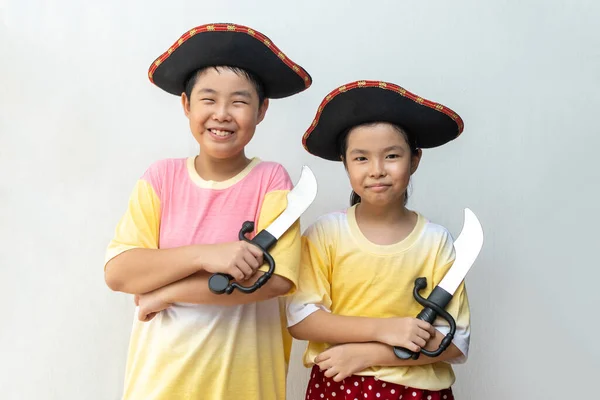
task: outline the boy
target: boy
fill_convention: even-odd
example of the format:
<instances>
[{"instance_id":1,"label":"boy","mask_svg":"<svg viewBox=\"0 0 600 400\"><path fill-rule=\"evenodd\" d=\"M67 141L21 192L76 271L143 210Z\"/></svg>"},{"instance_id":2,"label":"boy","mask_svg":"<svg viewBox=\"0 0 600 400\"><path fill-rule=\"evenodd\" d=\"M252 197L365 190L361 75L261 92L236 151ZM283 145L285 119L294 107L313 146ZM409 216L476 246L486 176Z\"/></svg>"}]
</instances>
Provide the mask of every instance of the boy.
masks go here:
<instances>
[{"instance_id":1,"label":"boy","mask_svg":"<svg viewBox=\"0 0 600 400\"><path fill-rule=\"evenodd\" d=\"M280 238L271 253L277 264L276 272L264 286L250 295L235 291L229 295L217 295L210 292L207 279L215 272L227 273L246 286L250 286L265 270L260 249L236 238L244 220L256 221L255 233L269 225L286 207L286 195L293 186L288 174L280 164L246 157L244 149L267 112L269 99L290 96L307 89L312 82L307 72L290 60L265 36L250 28L231 24L210 24L191 29L153 63L149 72L149 79L164 91L179 96L192 133L200 148L199 155L190 158L161 160L150 166L135 186L126 212L119 223L106 255L105 278L110 289L135 295L138 317L133 326L126 370L124 400L176 399L284 399L287 367L291 343L285 327L285 313L279 297L293 292L296 288L300 249L300 234L298 221Z\"/></svg>"}]
</instances>

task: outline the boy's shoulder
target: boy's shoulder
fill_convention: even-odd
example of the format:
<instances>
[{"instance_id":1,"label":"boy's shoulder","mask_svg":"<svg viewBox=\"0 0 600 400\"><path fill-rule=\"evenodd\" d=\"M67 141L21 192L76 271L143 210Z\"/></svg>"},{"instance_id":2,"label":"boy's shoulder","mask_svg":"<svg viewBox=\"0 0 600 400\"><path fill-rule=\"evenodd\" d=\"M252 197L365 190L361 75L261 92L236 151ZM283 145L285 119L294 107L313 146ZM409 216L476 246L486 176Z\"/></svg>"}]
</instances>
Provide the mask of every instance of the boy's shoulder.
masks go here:
<instances>
[{"instance_id":1,"label":"boy's shoulder","mask_svg":"<svg viewBox=\"0 0 600 400\"><path fill-rule=\"evenodd\" d=\"M257 162L256 165L252 168L251 175L255 179L260 181L269 191L278 190L289 190L293 188L293 184L290 175L285 167L280 163L273 161L267 161L256 158Z\"/></svg>"},{"instance_id":2,"label":"boy's shoulder","mask_svg":"<svg viewBox=\"0 0 600 400\"><path fill-rule=\"evenodd\" d=\"M150 163L148 167L146 168L146 172L160 172L172 169L177 168L185 167L190 157L181 157L179 158L166 158L160 159Z\"/></svg>"}]
</instances>

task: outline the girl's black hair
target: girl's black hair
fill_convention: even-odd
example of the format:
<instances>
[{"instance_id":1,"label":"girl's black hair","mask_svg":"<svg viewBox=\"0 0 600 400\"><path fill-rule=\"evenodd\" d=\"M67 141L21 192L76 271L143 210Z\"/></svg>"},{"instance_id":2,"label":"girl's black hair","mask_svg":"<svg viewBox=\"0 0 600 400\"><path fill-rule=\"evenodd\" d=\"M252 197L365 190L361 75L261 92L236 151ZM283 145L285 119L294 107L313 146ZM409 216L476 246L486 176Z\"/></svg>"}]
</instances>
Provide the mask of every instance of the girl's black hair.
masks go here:
<instances>
[{"instance_id":1,"label":"girl's black hair","mask_svg":"<svg viewBox=\"0 0 600 400\"><path fill-rule=\"evenodd\" d=\"M205 71L210 68L214 68L217 72L221 69L229 70L240 76L242 76L249 80L255 89L257 93L259 101L259 107L262 106L263 102L265 98L265 91L264 86L258 77L254 74L244 69L238 67L228 66L213 66L209 67L205 67L197 70L193 73L191 75L186 82L185 87L185 93L189 100L190 99L191 93L196 83L199 76Z\"/></svg>"},{"instance_id":2,"label":"girl's black hair","mask_svg":"<svg viewBox=\"0 0 600 400\"><path fill-rule=\"evenodd\" d=\"M375 122L369 122L356 125L345 130L340 136L340 148L339 152L346 166L346 154L348 143L348 137L350 132L354 129L358 127L371 126L380 123L388 123L386 122L373 121ZM398 125L391 123L389 123L406 141L409 145L411 151L411 155L414 156L418 154L418 148L407 131ZM362 202L360 197L353 189L350 196L350 207ZM405 192L404 205L406 205L408 200L408 192Z\"/></svg>"}]
</instances>

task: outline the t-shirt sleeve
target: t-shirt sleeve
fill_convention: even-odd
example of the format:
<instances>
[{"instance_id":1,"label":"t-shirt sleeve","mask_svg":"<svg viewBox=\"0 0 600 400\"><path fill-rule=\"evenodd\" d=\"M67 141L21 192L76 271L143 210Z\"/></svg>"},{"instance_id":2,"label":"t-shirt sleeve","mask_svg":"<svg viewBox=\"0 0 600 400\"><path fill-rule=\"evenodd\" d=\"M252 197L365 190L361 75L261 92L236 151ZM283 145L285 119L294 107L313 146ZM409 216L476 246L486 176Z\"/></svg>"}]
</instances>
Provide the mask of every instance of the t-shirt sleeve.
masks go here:
<instances>
[{"instance_id":1,"label":"t-shirt sleeve","mask_svg":"<svg viewBox=\"0 0 600 400\"><path fill-rule=\"evenodd\" d=\"M296 291L298 283L298 279L300 255L300 222L298 219L278 240L276 243L269 251L275 262L275 267L274 274L284 277L291 281L293 286L288 295ZM265 194L258 217L256 231L257 233L266 228L287 208L287 195L293 186L289 176L283 167L279 166L275 171L274 176L269 186L270 190ZM265 273L269 267L266 263L259 269Z\"/></svg>"},{"instance_id":2,"label":"t-shirt sleeve","mask_svg":"<svg viewBox=\"0 0 600 400\"><path fill-rule=\"evenodd\" d=\"M107 248L105 258L105 266L111 259L128 250L135 248L157 249L159 245L160 205L160 200L150 181L142 177L136 184L130 195L127 210L121 218L117 225L114 235Z\"/></svg>"},{"instance_id":3,"label":"t-shirt sleeve","mask_svg":"<svg viewBox=\"0 0 600 400\"><path fill-rule=\"evenodd\" d=\"M321 244L323 236L317 224L308 228L302 238L302 250L300 260L300 275L298 291L294 295L287 299L287 304L286 311L289 327L297 324L316 311L320 310L331 312L332 301L331 297L330 270L330 265L329 258L325 250Z\"/></svg>"},{"instance_id":4,"label":"t-shirt sleeve","mask_svg":"<svg viewBox=\"0 0 600 400\"><path fill-rule=\"evenodd\" d=\"M454 364L460 364L466 362L470 344L470 310L466 287L464 280L458 287L446 309L451 316L455 319L456 325L456 331L453 340L453 344L463 353L460 357L447 361ZM451 236L448 233L441 245L437 260L438 267L436 267L434 274L434 280L437 286L455 261L455 252ZM445 336L449 331L449 325L447 321L440 317L434 321L434 327Z\"/></svg>"}]
</instances>

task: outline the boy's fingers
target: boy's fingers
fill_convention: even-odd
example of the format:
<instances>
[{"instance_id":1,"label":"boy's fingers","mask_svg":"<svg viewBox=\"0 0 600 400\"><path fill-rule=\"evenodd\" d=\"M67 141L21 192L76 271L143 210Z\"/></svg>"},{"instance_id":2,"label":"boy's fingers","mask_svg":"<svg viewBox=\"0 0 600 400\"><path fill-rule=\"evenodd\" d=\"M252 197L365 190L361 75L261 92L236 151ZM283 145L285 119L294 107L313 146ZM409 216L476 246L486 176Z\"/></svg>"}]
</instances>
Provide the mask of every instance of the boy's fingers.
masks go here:
<instances>
[{"instance_id":1,"label":"boy's fingers","mask_svg":"<svg viewBox=\"0 0 600 400\"><path fill-rule=\"evenodd\" d=\"M242 281L245 279L245 275L238 265L233 265L235 266L230 267L228 273L237 281Z\"/></svg>"},{"instance_id":2,"label":"boy's fingers","mask_svg":"<svg viewBox=\"0 0 600 400\"><path fill-rule=\"evenodd\" d=\"M245 243L247 248L254 256L257 260L260 256L261 260L262 258L263 253L261 249L255 245L249 243L243 242Z\"/></svg>"},{"instance_id":3,"label":"boy's fingers","mask_svg":"<svg viewBox=\"0 0 600 400\"><path fill-rule=\"evenodd\" d=\"M248 252L249 253L244 254L244 261L248 264L252 271L258 269L260 265L257 260L252 253Z\"/></svg>"},{"instance_id":4,"label":"boy's fingers","mask_svg":"<svg viewBox=\"0 0 600 400\"><path fill-rule=\"evenodd\" d=\"M254 271L253 269L246 260L242 260L237 264L237 268L241 271L243 275L243 279L245 280L249 278L253 275Z\"/></svg>"}]
</instances>

